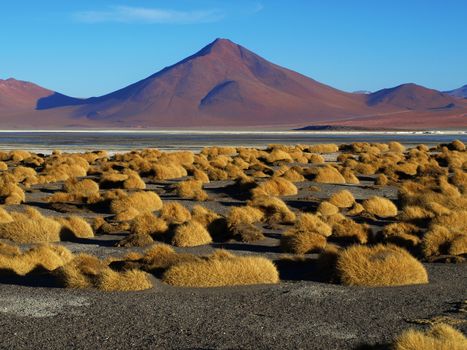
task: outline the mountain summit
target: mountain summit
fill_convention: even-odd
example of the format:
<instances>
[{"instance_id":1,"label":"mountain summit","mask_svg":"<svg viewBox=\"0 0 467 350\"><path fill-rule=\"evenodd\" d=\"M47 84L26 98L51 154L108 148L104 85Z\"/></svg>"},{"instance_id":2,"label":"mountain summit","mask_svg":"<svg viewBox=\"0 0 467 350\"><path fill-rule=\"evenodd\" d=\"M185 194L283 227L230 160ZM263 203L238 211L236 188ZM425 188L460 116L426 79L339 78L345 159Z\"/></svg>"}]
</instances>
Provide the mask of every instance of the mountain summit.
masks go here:
<instances>
[{"instance_id":1,"label":"mountain summit","mask_svg":"<svg viewBox=\"0 0 467 350\"><path fill-rule=\"evenodd\" d=\"M273 64L241 46L226 39L217 39L193 55L143 80L117 91L100 97L84 100L73 114L74 119L87 119L131 126L175 126L226 125L230 126L273 125L305 122L313 118L323 120L331 117L350 116L365 109L361 97L334 89L297 73ZM38 104L44 104L47 99L43 99Z\"/></svg>"},{"instance_id":2,"label":"mountain summit","mask_svg":"<svg viewBox=\"0 0 467 350\"><path fill-rule=\"evenodd\" d=\"M429 127L466 125L467 102L415 84L406 84L368 94L358 94L344 92L272 63L243 47L227 39L217 39L196 53L138 82L106 95L85 99L77 99L28 83L17 84L0 82L0 124L4 127L25 127L58 128L62 127L147 128L171 127L176 128L211 127L224 128L253 127L264 128L273 127L285 129L310 125L343 125L347 126L404 127L416 126Z\"/></svg>"}]
</instances>

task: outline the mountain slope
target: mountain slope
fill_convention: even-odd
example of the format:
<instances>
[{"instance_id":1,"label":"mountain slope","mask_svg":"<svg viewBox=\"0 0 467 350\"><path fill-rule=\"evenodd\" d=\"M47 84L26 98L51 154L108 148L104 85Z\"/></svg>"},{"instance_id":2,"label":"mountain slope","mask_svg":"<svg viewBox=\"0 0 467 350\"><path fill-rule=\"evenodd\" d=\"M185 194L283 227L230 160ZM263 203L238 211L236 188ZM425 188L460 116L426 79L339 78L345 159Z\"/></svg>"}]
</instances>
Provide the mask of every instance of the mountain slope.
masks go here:
<instances>
[{"instance_id":1,"label":"mountain slope","mask_svg":"<svg viewBox=\"0 0 467 350\"><path fill-rule=\"evenodd\" d=\"M467 84L457 89L446 91L444 93L453 97L467 99Z\"/></svg>"},{"instance_id":2,"label":"mountain slope","mask_svg":"<svg viewBox=\"0 0 467 350\"><path fill-rule=\"evenodd\" d=\"M143 80L110 94L86 100L73 114L74 119L83 118L96 121L105 121L109 123L124 123L128 125L161 126L231 125L250 125L299 123L311 119L324 120L340 116L352 116L368 110L363 96L343 92L320 83L297 73L270 63L252 52L226 39L217 39L194 55Z\"/></svg>"},{"instance_id":3,"label":"mountain slope","mask_svg":"<svg viewBox=\"0 0 467 350\"><path fill-rule=\"evenodd\" d=\"M384 89L375 92L368 95L367 100L367 104L370 106L391 106L403 109L418 110L434 109L447 108L451 108L455 106L457 102L455 99L438 91L430 89L414 84L404 84L392 88Z\"/></svg>"}]
</instances>

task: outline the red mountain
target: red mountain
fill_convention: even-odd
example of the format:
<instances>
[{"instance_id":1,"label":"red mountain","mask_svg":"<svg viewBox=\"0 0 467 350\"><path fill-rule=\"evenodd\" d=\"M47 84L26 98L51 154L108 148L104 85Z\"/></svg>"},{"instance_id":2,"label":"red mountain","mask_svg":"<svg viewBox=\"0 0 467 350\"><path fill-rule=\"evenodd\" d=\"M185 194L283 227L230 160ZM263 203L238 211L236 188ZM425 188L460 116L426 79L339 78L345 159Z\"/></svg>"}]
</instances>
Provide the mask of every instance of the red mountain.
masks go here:
<instances>
[{"instance_id":1,"label":"red mountain","mask_svg":"<svg viewBox=\"0 0 467 350\"><path fill-rule=\"evenodd\" d=\"M72 98L32 85L39 89L36 93L17 92L17 96L27 95L31 98L12 98L0 91L0 101L9 101L11 111L16 104L18 111L13 118L0 110L0 127L39 127L44 128L81 127L146 128L169 127L179 128L204 127L233 128L237 127L278 128L302 127L309 125L331 125L390 127L432 127L467 126L466 117L467 103L436 91L412 84L408 84L367 94L348 93L338 90L295 72L271 63L243 47L225 39L218 39L195 54L141 81L107 95L84 100ZM397 121L397 125L391 122L392 115ZM423 120L429 120L431 125L424 125ZM24 106L30 109L24 113Z\"/></svg>"},{"instance_id":2,"label":"red mountain","mask_svg":"<svg viewBox=\"0 0 467 350\"><path fill-rule=\"evenodd\" d=\"M0 79L0 110L27 109L34 109L38 100L41 98L51 95L53 92L32 83L16 80L12 78L4 80Z\"/></svg>"}]
</instances>

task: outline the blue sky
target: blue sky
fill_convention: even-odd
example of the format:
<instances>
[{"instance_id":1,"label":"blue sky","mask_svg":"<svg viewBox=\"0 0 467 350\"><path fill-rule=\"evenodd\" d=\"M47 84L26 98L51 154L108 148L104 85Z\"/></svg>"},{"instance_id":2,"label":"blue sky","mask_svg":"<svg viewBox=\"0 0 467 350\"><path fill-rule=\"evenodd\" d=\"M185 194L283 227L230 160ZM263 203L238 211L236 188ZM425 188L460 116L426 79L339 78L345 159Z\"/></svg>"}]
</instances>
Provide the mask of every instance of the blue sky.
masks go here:
<instances>
[{"instance_id":1,"label":"blue sky","mask_svg":"<svg viewBox=\"0 0 467 350\"><path fill-rule=\"evenodd\" d=\"M188 56L218 37L228 38L246 47L271 61L343 90L375 90L408 82L412 82L442 90L455 88L467 83L467 0L394 0L390 1L328 0L249 1L181 0L164 1L150 0L17 0L0 2L0 78L13 77L34 82L51 89L70 95L84 97L103 94L128 85Z\"/></svg>"}]
</instances>

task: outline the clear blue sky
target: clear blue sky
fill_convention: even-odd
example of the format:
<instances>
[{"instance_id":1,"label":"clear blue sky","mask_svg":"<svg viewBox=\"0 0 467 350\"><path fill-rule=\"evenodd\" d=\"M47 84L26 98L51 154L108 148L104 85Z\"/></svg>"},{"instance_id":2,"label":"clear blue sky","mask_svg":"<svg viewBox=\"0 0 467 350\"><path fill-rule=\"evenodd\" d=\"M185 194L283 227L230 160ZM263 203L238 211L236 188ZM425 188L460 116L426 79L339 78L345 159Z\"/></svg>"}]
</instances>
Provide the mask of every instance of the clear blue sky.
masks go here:
<instances>
[{"instance_id":1,"label":"clear blue sky","mask_svg":"<svg viewBox=\"0 0 467 350\"><path fill-rule=\"evenodd\" d=\"M246 47L271 61L343 90L375 90L408 82L412 82L442 90L456 88L467 83L467 0L393 0L389 1L363 0L290 0L286 1L272 0L247 1L183 0L160 1L154 0L16 0L0 2L0 78L13 77L34 82L51 89L74 96L84 97L103 94L128 85L186 57L218 37L228 38Z\"/></svg>"}]
</instances>

